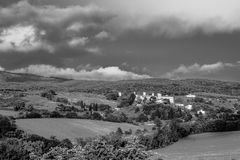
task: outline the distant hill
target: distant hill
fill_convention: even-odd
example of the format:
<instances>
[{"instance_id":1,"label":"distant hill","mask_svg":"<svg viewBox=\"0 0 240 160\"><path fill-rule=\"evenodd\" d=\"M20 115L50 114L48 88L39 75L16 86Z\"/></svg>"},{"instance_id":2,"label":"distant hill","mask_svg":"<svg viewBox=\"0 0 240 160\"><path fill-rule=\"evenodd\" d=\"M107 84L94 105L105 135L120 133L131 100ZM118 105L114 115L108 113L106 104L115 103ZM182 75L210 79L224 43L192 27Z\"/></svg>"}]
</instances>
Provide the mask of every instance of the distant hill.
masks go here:
<instances>
[{"instance_id":1,"label":"distant hill","mask_svg":"<svg viewBox=\"0 0 240 160\"><path fill-rule=\"evenodd\" d=\"M175 80L155 78L152 79L136 80L128 80L112 82L100 81L69 81L62 83L66 86L72 91L77 91L92 92L100 94L105 94L103 93L109 92L113 90L124 92L142 92L144 91L157 93L158 92L165 94L172 95L184 95L189 93L198 92L214 93L221 94L240 96L240 82L228 82L212 80L198 79Z\"/></svg>"},{"instance_id":2,"label":"distant hill","mask_svg":"<svg viewBox=\"0 0 240 160\"><path fill-rule=\"evenodd\" d=\"M4 71L0 71L0 82L26 82L33 81L37 82L42 81L40 82L45 81L53 81L60 82L65 81L67 80L63 78L59 78L51 77L50 78L36 75L32 74L18 73L12 73Z\"/></svg>"},{"instance_id":3,"label":"distant hill","mask_svg":"<svg viewBox=\"0 0 240 160\"><path fill-rule=\"evenodd\" d=\"M77 80L71 80L62 78L52 77L44 77L36 75L30 74L11 73L2 71L0 73L0 81L2 84L2 88L6 88L33 89L31 90L40 89L38 90L47 89L64 90L82 92L94 93L101 94L105 94L112 91L131 92L142 92L144 91L157 93L158 92L169 95L184 95L189 93L200 92L222 94L229 95L240 96L240 82L229 82L213 80L198 79L173 80L156 78L137 80L109 81L99 81Z\"/></svg>"}]
</instances>

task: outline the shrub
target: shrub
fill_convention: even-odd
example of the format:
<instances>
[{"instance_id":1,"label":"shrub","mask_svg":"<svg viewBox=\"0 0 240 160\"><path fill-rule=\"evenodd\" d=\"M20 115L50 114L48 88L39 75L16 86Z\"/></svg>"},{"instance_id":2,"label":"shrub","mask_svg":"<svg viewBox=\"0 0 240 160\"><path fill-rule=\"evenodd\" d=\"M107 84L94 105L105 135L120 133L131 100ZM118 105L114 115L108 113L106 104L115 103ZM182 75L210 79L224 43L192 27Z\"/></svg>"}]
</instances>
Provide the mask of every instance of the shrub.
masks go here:
<instances>
[{"instance_id":1,"label":"shrub","mask_svg":"<svg viewBox=\"0 0 240 160\"><path fill-rule=\"evenodd\" d=\"M16 106L15 104L14 109L16 111L23 110L25 107L25 102L16 102Z\"/></svg>"},{"instance_id":2,"label":"shrub","mask_svg":"<svg viewBox=\"0 0 240 160\"><path fill-rule=\"evenodd\" d=\"M10 131L14 131L16 128L15 122L9 118L4 116L0 115L0 138L2 138L5 134L6 133Z\"/></svg>"},{"instance_id":3,"label":"shrub","mask_svg":"<svg viewBox=\"0 0 240 160\"><path fill-rule=\"evenodd\" d=\"M119 126L116 132L116 134L121 135L123 134L123 132L121 128Z\"/></svg>"},{"instance_id":4,"label":"shrub","mask_svg":"<svg viewBox=\"0 0 240 160\"><path fill-rule=\"evenodd\" d=\"M56 100L56 102L58 102L66 104L70 104L70 103L67 98L63 97L57 97Z\"/></svg>"},{"instance_id":5,"label":"shrub","mask_svg":"<svg viewBox=\"0 0 240 160\"><path fill-rule=\"evenodd\" d=\"M101 113L95 112L91 115L91 116L93 120L102 120L104 118L99 114Z\"/></svg>"},{"instance_id":6,"label":"shrub","mask_svg":"<svg viewBox=\"0 0 240 160\"><path fill-rule=\"evenodd\" d=\"M52 90L48 90L50 91L46 91L41 93L41 97L44 97L48 99L48 100L52 100L56 97L54 96L58 94L54 93L56 92Z\"/></svg>"},{"instance_id":7,"label":"shrub","mask_svg":"<svg viewBox=\"0 0 240 160\"><path fill-rule=\"evenodd\" d=\"M108 93L105 95L107 100L117 100L118 98L119 97L117 92L112 92Z\"/></svg>"},{"instance_id":8,"label":"shrub","mask_svg":"<svg viewBox=\"0 0 240 160\"><path fill-rule=\"evenodd\" d=\"M31 112L26 114L26 118L42 118L41 114L40 114L36 112Z\"/></svg>"},{"instance_id":9,"label":"shrub","mask_svg":"<svg viewBox=\"0 0 240 160\"><path fill-rule=\"evenodd\" d=\"M11 139L7 139L4 141L0 142L0 159L17 160L29 160L30 158L30 153L34 153L35 155L39 155L39 156L43 154L43 142L39 141L33 142L30 141L26 142L26 141L22 139L10 138Z\"/></svg>"},{"instance_id":10,"label":"shrub","mask_svg":"<svg viewBox=\"0 0 240 160\"><path fill-rule=\"evenodd\" d=\"M136 119L137 122L147 122L148 120L148 118L145 114L141 113Z\"/></svg>"},{"instance_id":11,"label":"shrub","mask_svg":"<svg viewBox=\"0 0 240 160\"><path fill-rule=\"evenodd\" d=\"M66 114L66 118L78 118L78 117L77 113L73 112L70 112Z\"/></svg>"},{"instance_id":12,"label":"shrub","mask_svg":"<svg viewBox=\"0 0 240 160\"><path fill-rule=\"evenodd\" d=\"M50 113L50 118L62 118L64 116L62 115L58 112L56 111L54 111Z\"/></svg>"}]
</instances>

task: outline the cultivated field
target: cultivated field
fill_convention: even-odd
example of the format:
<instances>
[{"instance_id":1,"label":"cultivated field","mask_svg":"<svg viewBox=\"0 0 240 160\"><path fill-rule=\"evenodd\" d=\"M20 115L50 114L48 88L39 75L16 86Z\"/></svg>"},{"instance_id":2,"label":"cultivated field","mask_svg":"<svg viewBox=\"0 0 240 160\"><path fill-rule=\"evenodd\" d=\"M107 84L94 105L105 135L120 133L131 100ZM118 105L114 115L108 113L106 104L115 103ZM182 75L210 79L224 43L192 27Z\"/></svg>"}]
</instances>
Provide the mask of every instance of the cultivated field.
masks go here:
<instances>
[{"instance_id":1,"label":"cultivated field","mask_svg":"<svg viewBox=\"0 0 240 160\"><path fill-rule=\"evenodd\" d=\"M140 130L140 127L125 123L117 123L101 121L88 120L76 119L18 119L20 120L16 120L16 123L20 129L22 129L28 132L28 133L37 134L44 137L48 138L51 136L55 136L60 139L68 138L72 140L79 137L91 137L99 135L104 135L109 133L112 131L116 131L119 126L123 131L125 131L131 129L132 129L134 133L139 127Z\"/></svg>"},{"instance_id":2,"label":"cultivated field","mask_svg":"<svg viewBox=\"0 0 240 160\"><path fill-rule=\"evenodd\" d=\"M10 110L4 110L0 109L0 115L7 116L13 116L14 117L18 115L18 112Z\"/></svg>"}]
</instances>

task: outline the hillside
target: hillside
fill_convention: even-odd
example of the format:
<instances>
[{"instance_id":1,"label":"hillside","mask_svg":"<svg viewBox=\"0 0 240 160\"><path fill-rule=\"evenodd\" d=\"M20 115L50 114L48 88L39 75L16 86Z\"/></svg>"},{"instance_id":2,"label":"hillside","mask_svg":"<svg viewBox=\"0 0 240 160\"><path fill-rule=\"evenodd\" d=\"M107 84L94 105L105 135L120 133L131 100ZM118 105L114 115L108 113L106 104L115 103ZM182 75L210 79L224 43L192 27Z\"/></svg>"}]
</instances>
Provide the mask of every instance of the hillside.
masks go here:
<instances>
[{"instance_id":1,"label":"hillside","mask_svg":"<svg viewBox=\"0 0 240 160\"><path fill-rule=\"evenodd\" d=\"M67 86L70 91L80 91L94 93L102 94L110 91L115 90L123 92L141 92L145 91L152 92L160 92L164 94L173 95L182 95L194 92L201 92L221 94L232 95L236 96L240 95L240 82L228 82L212 80L197 79L175 80L164 79L154 78L155 79L135 80L130 80L111 82L97 81L71 81L65 82L61 85Z\"/></svg>"},{"instance_id":2,"label":"hillside","mask_svg":"<svg viewBox=\"0 0 240 160\"><path fill-rule=\"evenodd\" d=\"M20 82L37 81L53 81L51 82L55 81L60 82L67 80L66 79L60 78L50 77L52 78L44 77L32 74L13 73L8 72L4 71L0 71L0 82Z\"/></svg>"},{"instance_id":3,"label":"hillside","mask_svg":"<svg viewBox=\"0 0 240 160\"><path fill-rule=\"evenodd\" d=\"M197 79L174 80L155 78L149 79L137 80L111 81L98 81L76 80L72 80L52 77L50 78L29 74L20 74L5 72L0 72L0 77L1 87L0 89L7 88L34 90L53 89L57 90L61 90L73 92L85 92L97 94L104 94L114 90L124 92L141 92L145 91L152 92L160 92L164 94L173 95L182 95L195 92L200 92L221 94L239 96L240 94L240 82L229 82L213 80Z\"/></svg>"}]
</instances>

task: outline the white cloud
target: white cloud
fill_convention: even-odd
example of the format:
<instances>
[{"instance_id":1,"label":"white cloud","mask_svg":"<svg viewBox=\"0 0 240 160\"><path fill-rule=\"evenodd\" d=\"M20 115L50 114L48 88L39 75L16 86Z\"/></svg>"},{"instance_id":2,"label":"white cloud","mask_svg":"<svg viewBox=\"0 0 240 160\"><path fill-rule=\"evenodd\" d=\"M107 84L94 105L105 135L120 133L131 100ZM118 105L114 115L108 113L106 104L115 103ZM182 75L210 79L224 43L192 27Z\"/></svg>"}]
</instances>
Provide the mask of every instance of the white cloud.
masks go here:
<instances>
[{"instance_id":1,"label":"white cloud","mask_svg":"<svg viewBox=\"0 0 240 160\"><path fill-rule=\"evenodd\" d=\"M13 70L10 72L19 73L29 73L43 76L48 77L54 76L55 77L60 77L73 79L80 80L100 80L113 81L120 80L135 79L139 79L150 78L150 76L146 75L140 75L135 73L122 70L118 67L112 66L114 67L100 67L100 68L89 71L83 69L78 71L72 68L59 68L49 65L30 65L29 67Z\"/></svg>"},{"instance_id":2,"label":"white cloud","mask_svg":"<svg viewBox=\"0 0 240 160\"><path fill-rule=\"evenodd\" d=\"M212 74L217 73L219 71L223 70L228 67L233 67L237 66L237 65L233 63L228 63L219 62L211 64L206 64L200 65L197 63L194 64L189 66L181 65L176 69L175 69L172 71L167 73L162 77L171 78L181 78L191 76L193 75L198 76Z\"/></svg>"},{"instance_id":3,"label":"white cloud","mask_svg":"<svg viewBox=\"0 0 240 160\"><path fill-rule=\"evenodd\" d=\"M0 71L5 71L5 68L4 68L0 66Z\"/></svg>"},{"instance_id":4,"label":"white cloud","mask_svg":"<svg viewBox=\"0 0 240 160\"><path fill-rule=\"evenodd\" d=\"M86 48L86 51L95 55L102 55L102 51L101 48L97 47L90 47Z\"/></svg>"},{"instance_id":5,"label":"white cloud","mask_svg":"<svg viewBox=\"0 0 240 160\"><path fill-rule=\"evenodd\" d=\"M103 25L112 19L113 15L100 7L96 5L92 4L82 6L80 5L68 5L64 7L60 7L56 5L35 5L24 0L7 7L6 8L0 7L0 32L1 36L0 43L0 50L5 51L14 50L24 52L29 52L38 49L44 49L52 52L62 48L67 47L84 46L88 42L92 40L89 37L93 35L98 34L99 30L104 30ZM82 33L79 32L84 32L84 37L82 37Z\"/></svg>"},{"instance_id":6,"label":"white cloud","mask_svg":"<svg viewBox=\"0 0 240 160\"><path fill-rule=\"evenodd\" d=\"M75 23L74 23L71 25L67 27L67 31L75 31L75 32L79 31L84 28L84 25L81 23L77 22Z\"/></svg>"},{"instance_id":7,"label":"white cloud","mask_svg":"<svg viewBox=\"0 0 240 160\"><path fill-rule=\"evenodd\" d=\"M95 35L95 38L101 40L102 39L106 39L110 37L109 33L105 31L101 31L103 32L99 32L99 33Z\"/></svg>"},{"instance_id":8,"label":"white cloud","mask_svg":"<svg viewBox=\"0 0 240 160\"><path fill-rule=\"evenodd\" d=\"M27 52L39 49L42 49L47 50L51 52L55 49L54 48L43 41L41 39L40 35L42 32L38 35L36 28L30 25L31 26L27 26L18 25L3 29L1 33L0 31L0 51L8 51L10 50L22 52Z\"/></svg>"},{"instance_id":9,"label":"white cloud","mask_svg":"<svg viewBox=\"0 0 240 160\"><path fill-rule=\"evenodd\" d=\"M88 37L77 37L79 38L74 38L69 41L68 42L69 46L73 47L80 46L85 46L88 42Z\"/></svg>"}]
</instances>

